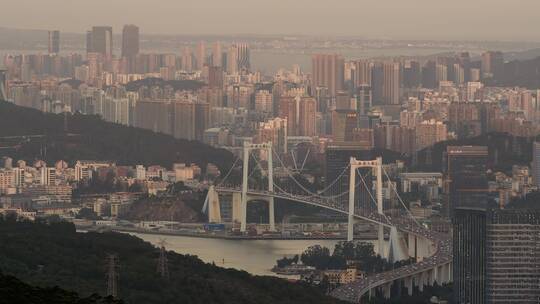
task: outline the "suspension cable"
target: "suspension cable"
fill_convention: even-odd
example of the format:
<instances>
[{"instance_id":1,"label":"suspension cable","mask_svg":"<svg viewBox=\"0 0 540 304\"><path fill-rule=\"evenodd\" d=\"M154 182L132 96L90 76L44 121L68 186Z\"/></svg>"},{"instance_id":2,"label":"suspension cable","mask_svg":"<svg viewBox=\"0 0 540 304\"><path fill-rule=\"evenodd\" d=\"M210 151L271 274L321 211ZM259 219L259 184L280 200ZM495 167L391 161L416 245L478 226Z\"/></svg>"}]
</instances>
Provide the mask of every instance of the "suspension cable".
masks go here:
<instances>
[{"instance_id":1,"label":"suspension cable","mask_svg":"<svg viewBox=\"0 0 540 304\"><path fill-rule=\"evenodd\" d=\"M233 164L225 176L216 186L217 187L221 186L229 176L231 174L235 167L237 163L240 159L241 158L237 157L236 158Z\"/></svg>"},{"instance_id":2,"label":"suspension cable","mask_svg":"<svg viewBox=\"0 0 540 304\"><path fill-rule=\"evenodd\" d=\"M422 226L416 219L412 214L408 208L407 208L397 190L392 182L391 182L388 174L384 168L383 166L382 169L387 178L392 189L393 189L401 204L404 208L408 214L411 218L417 225Z\"/></svg>"},{"instance_id":3,"label":"suspension cable","mask_svg":"<svg viewBox=\"0 0 540 304\"><path fill-rule=\"evenodd\" d=\"M296 179L290 172L284 164L278 153L274 151L274 153L276 156L281 165L285 170L287 174L301 189L310 194L317 197L324 198L333 198L342 196L348 192L346 191L340 194L333 196L326 196L315 193L306 188L299 182ZM324 191L328 190L331 186L332 186L342 177L349 167L348 165L339 176L334 180L332 184L322 190Z\"/></svg>"}]
</instances>

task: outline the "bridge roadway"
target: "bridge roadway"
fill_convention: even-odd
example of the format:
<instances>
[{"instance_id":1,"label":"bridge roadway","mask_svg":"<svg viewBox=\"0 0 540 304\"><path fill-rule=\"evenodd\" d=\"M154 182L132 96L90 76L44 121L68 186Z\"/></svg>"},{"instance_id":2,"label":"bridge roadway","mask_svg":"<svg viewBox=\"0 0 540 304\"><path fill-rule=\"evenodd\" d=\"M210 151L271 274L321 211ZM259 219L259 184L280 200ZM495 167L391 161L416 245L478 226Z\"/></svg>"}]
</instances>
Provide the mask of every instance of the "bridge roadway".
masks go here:
<instances>
[{"instance_id":1,"label":"bridge roadway","mask_svg":"<svg viewBox=\"0 0 540 304\"><path fill-rule=\"evenodd\" d=\"M388 284L398 280L420 275L446 265L452 262L452 245L451 240L448 236L431 231L409 219L394 219L377 213L376 210L370 211L355 210L355 217L359 219L377 224L381 224L387 227L396 227L399 231L414 235L429 240L434 244L435 250L434 254L416 263L400 267L390 271L370 275L361 280L341 286L332 291L330 295L336 298L353 303L360 303L362 296L371 290ZM327 198L315 196L296 195L280 192L271 192L264 190L258 190L248 189L248 195L254 197L266 197L270 196L307 204L335 211L341 213L348 214L348 206ZM227 193L242 192L241 187L216 187L217 192L225 192Z\"/></svg>"}]
</instances>

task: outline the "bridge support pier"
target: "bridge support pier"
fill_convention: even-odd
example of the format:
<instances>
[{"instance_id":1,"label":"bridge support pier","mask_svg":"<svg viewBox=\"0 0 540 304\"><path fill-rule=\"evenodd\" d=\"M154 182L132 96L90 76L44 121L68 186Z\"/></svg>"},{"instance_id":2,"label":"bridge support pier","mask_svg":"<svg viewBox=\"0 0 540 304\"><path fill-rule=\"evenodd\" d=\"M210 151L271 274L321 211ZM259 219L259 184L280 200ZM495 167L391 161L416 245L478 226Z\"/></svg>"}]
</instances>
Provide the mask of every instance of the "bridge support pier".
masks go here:
<instances>
[{"instance_id":1,"label":"bridge support pier","mask_svg":"<svg viewBox=\"0 0 540 304\"><path fill-rule=\"evenodd\" d=\"M439 276L439 270L437 266L436 266L432 269L430 281L431 284L429 285L433 286L437 281L437 284L439 284L439 280L438 282Z\"/></svg>"},{"instance_id":2,"label":"bridge support pier","mask_svg":"<svg viewBox=\"0 0 540 304\"><path fill-rule=\"evenodd\" d=\"M407 288L407 292L409 296L412 296L413 294L413 278L411 277L406 277L405 280L405 287Z\"/></svg>"},{"instance_id":3,"label":"bridge support pier","mask_svg":"<svg viewBox=\"0 0 540 304\"><path fill-rule=\"evenodd\" d=\"M237 192L232 193L232 219L233 223L241 223L242 221L242 194Z\"/></svg>"},{"instance_id":4,"label":"bridge support pier","mask_svg":"<svg viewBox=\"0 0 540 304\"><path fill-rule=\"evenodd\" d=\"M386 284L383 287L383 295L384 299L390 299L391 297L391 290L392 284L391 282Z\"/></svg>"},{"instance_id":5,"label":"bridge support pier","mask_svg":"<svg viewBox=\"0 0 540 304\"><path fill-rule=\"evenodd\" d=\"M425 283L426 274L427 273L423 272L418 275L419 279L418 280L418 287L420 292L423 292Z\"/></svg>"},{"instance_id":6,"label":"bridge support pier","mask_svg":"<svg viewBox=\"0 0 540 304\"><path fill-rule=\"evenodd\" d=\"M220 205L219 196L213 185L209 187L208 194L208 221L211 223L221 223L222 220L221 217Z\"/></svg>"},{"instance_id":7,"label":"bridge support pier","mask_svg":"<svg viewBox=\"0 0 540 304\"><path fill-rule=\"evenodd\" d=\"M408 233L408 253L409 257L414 257L416 262L417 260L418 262L417 247L417 237L411 233Z\"/></svg>"}]
</instances>

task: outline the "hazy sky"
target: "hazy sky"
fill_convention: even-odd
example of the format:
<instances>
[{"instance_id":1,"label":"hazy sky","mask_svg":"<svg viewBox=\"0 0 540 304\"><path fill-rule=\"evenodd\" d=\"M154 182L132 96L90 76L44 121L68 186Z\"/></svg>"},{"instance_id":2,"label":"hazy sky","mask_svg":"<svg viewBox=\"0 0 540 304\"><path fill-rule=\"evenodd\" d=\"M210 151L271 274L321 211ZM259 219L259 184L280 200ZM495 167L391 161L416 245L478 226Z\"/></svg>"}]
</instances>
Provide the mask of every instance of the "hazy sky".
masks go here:
<instances>
[{"instance_id":1,"label":"hazy sky","mask_svg":"<svg viewBox=\"0 0 540 304\"><path fill-rule=\"evenodd\" d=\"M469 39L498 40L531 40L540 41L540 0L1 0L2 15L0 19L0 26L35 29L49 29L54 28L69 32L83 32L93 25L112 25L116 33L120 33L122 24L131 23L139 25L142 33L193 34L242 34L246 33L263 34L353 35L372 38Z\"/></svg>"}]
</instances>

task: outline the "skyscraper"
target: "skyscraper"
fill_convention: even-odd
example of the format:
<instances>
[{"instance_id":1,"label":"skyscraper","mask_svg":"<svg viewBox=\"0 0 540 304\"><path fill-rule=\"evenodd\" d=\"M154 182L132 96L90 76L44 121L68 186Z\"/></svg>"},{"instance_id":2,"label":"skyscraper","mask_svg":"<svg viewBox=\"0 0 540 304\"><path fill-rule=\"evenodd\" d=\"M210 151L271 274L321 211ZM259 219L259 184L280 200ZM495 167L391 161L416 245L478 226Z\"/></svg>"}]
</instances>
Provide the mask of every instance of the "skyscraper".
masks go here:
<instances>
[{"instance_id":1,"label":"skyscraper","mask_svg":"<svg viewBox=\"0 0 540 304\"><path fill-rule=\"evenodd\" d=\"M91 35L91 52L102 54L105 58L111 59L113 54L113 36L112 27L108 26L96 26L92 28Z\"/></svg>"},{"instance_id":2,"label":"skyscraper","mask_svg":"<svg viewBox=\"0 0 540 304\"><path fill-rule=\"evenodd\" d=\"M322 87L328 88L328 91L331 96L336 96L336 92L343 90L344 82L344 58L336 54L316 54L312 56L312 82L313 88Z\"/></svg>"},{"instance_id":3,"label":"skyscraper","mask_svg":"<svg viewBox=\"0 0 540 304\"><path fill-rule=\"evenodd\" d=\"M124 25L122 33L122 51L121 53L122 57L132 57L136 56L139 52L139 28L135 25Z\"/></svg>"},{"instance_id":4,"label":"skyscraper","mask_svg":"<svg viewBox=\"0 0 540 304\"><path fill-rule=\"evenodd\" d=\"M88 53L92 53L93 51L92 31L87 31L86 34L86 52Z\"/></svg>"},{"instance_id":5,"label":"skyscraper","mask_svg":"<svg viewBox=\"0 0 540 304\"><path fill-rule=\"evenodd\" d=\"M372 62L365 60L358 60L354 62L354 71L352 75L352 79L351 79L355 87L362 86L360 85L367 86L371 86L372 66L373 66Z\"/></svg>"},{"instance_id":6,"label":"skyscraper","mask_svg":"<svg viewBox=\"0 0 540 304\"><path fill-rule=\"evenodd\" d=\"M505 210L493 210L487 213L486 244L486 272L485 277L486 303L539 303L540 297L540 210L527 210L507 209Z\"/></svg>"},{"instance_id":7,"label":"skyscraper","mask_svg":"<svg viewBox=\"0 0 540 304\"><path fill-rule=\"evenodd\" d=\"M200 41L197 46L196 55L196 64L197 70L202 70L206 62L206 45L204 41Z\"/></svg>"},{"instance_id":8,"label":"skyscraper","mask_svg":"<svg viewBox=\"0 0 540 304\"><path fill-rule=\"evenodd\" d=\"M234 44L229 47L227 54L227 73L230 74L237 74L238 72L238 59L237 54L238 56L238 51L237 46Z\"/></svg>"},{"instance_id":9,"label":"skyscraper","mask_svg":"<svg viewBox=\"0 0 540 304\"><path fill-rule=\"evenodd\" d=\"M222 65L222 52L221 43L218 41L216 41L213 47L212 54L212 65L217 67L221 67Z\"/></svg>"},{"instance_id":10,"label":"skyscraper","mask_svg":"<svg viewBox=\"0 0 540 304\"><path fill-rule=\"evenodd\" d=\"M316 101L313 97L291 96L282 96L280 99L280 105L279 109L281 118L286 118L288 122L288 134L291 136L314 136L316 132L316 124L315 119L316 115Z\"/></svg>"},{"instance_id":11,"label":"skyscraper","mask_svg":"<svg viewBox=\"0 0 540 304\"><path fill-rule=\"evenodd\" d=\"M49 31L48 34L48 50L49 54L58 54L60 51L60 33L57 29L53 31Z\"/></svg>"},{"instance_id":12,"label":"skyscraper","mask_svg":"<svg viewBox=\"0 0 540 304\"><path fill-rule=\"evenodd\" d=\"M398 105L400 102L400 63L396 62L384 62L383 65L383 84L382 97L384 105Z\"/></svg>"},{"instance_id":13,"label":"skyscraper","mask_svg":"<svg viewBox=\"0 0 540 304\"><path fill-rule=\"evenodd\" d=\"M486 256L485 252L486 244L486 210L472 210L459 208L454 211L453 224L453 265L454 295L455 303L485 304L485 282Z\"/></svg>"},{"instance_id":14,"label":"skyscraper","mask_svg":"<svg viewBox=\"0 0 540 304\"><path fill-rule=\"evenodd\" d=\"M191 72L193 68L193 60L192 49L189 47L185 47L182 54L181 64L184 71Z\"/></svg>"},{"instance_id":15,"label":"skyscraper","mask_svg":"<svg viewBox=\"0 0 540 304\"><path fill-rule=\"evenodd\" d=\"M538 237L540 230L540 210L514 209L497 210L499 209L475 210L458 208L455 212L453 233L454 297L454 303L486 304L503 303L538 303L540 296L540 290L538 286L540 282L540 244Z\"/></svg>"},{"instance_id":16,"label":"skyscraper","mask_svg":"<svg viewBox=\"0 0 540 304\"><path fill-rule=\"evenodd\" d=\"M487 176L488 148L485 146L447 146L447 177L450 209L454 208L483 209L487 208L487 199L488 183Z\"/></svg>"},{"instance_id":17,"label":"skyscraper","mask_svg":"<svg viewBox=\"0 0 540 304\"><path fill-rule=\"evenodd\" d=\"M372 73L371 79L372 87L372 101L373 105L382 105L383 103L384 78L384 71L383 64L379 62L373 64L371 73Z\"/></svg>"},{"instance_id":18,"label":"skyscraper","mask_svg":"<svg viewBox=\"0 0 540 304\"><path fill-rule=\"evenodd\" d=\"M482 76L486 78L495 78L499 77L504 68L504 57L502 52L489 51L482 54L481 67Z\"/></svg>"},{"instance_id":19,"label":"skyscraper","mask_svg":"<svg viewBox=\"0 0 540 304\"><path fill-rule=\"evenodd\" d=\"M540 142L535 141L532 145L532 150L533 148L532 155L533 156L532 167L533 181L537 187L540 185Z\"/></svg>"},{"instance_id":20,"label":"skyscraper","mask_svg":"<svg viewBox=\"0 0 540 304\"><path fill-rule=\"evenodd\" d=\"M244 70L249 71L251 68L250 52L249 45L245 43L241 43L237 45L238 56L237 54L238 62L238 66L239 70Z\"/></svg>"}]
</instances>

